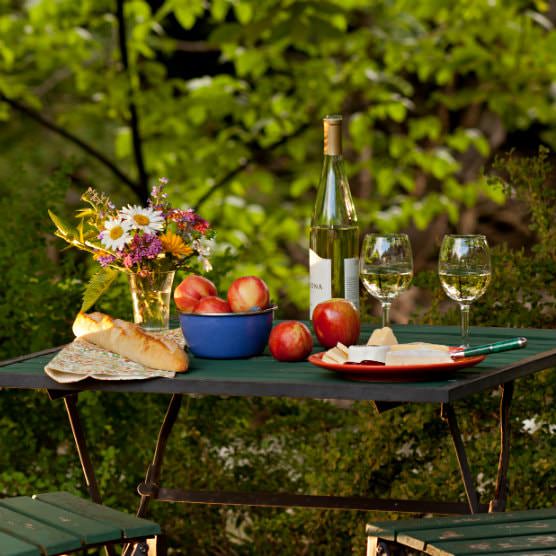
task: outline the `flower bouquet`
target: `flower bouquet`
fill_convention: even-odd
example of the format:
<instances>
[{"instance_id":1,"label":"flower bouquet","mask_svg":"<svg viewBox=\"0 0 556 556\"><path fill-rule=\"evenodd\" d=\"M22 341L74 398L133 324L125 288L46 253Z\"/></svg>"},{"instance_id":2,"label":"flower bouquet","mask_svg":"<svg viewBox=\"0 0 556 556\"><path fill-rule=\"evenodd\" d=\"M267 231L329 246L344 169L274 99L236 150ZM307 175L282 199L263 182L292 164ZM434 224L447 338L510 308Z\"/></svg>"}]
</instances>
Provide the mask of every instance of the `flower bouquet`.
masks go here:
<instances>
[{"instance_id":1,"label":"flower bouquet","mask_svg":"<svg viewBox=\"0 0 556 556\"><path fill-rule=\"evenodd\" d=\"M78 210L77 215L79 222L75 228L49 210L49 214L57 229L55 234L70 245L91 253L100 266L99 270L91 279L84 293L81 311L87 311L109 287L120 271L128 273L134 309L134 321L151 330L168 328L170 292L175 271L181 268L190 268L197 262L206 272L211 268L209 260L214 234L208 223L191 209L184 210L170 207L163 189L167 182L166 178L161 178L150 194L147 208L132 204L117 210L108 196L90 187L82 196L82 200L91 206Z\"/></svg>"}]
</instances>

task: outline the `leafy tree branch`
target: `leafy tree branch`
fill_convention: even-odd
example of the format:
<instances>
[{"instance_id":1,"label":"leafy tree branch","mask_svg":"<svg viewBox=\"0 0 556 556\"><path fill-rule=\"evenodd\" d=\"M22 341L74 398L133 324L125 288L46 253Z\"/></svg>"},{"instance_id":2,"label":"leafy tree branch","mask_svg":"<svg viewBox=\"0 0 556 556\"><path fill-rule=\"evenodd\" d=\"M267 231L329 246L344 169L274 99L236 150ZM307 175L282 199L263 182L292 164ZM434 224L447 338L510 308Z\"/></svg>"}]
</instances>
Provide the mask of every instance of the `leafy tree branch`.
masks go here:
<instances>
[{"instance_id":1,"label":"leafy tree branch","mask_svg":"<svg viewBox=\"0 0 556 556\"><path fill-rule=\"evenodd\" d=\"M265 149L259 149L250 159L244 160L219 179L216 183L201 196L195 205L195 210L198 211L204 203L208 200L219 190L224 187L237 175L252 163L259 162L264 158L264 156L272 152L292 139L299 136L308 129L309 124L305 123L298 128L293 132L281 138L273 143Z\"/></svg>"},{"instance_id":2,"label":"leafy tree branch","mask_svg":"<svg viewBox=\"0 0 556 556\"><path fill-rule=\"evenodd\" d=\"M46 118L42 114L35 110L16 100L8 98L4 95L0 94L0 101L5 102L14 109L30 118L44 127L69 141L80 148L99 162L112 172L116 177L129 186L136 195L141 198L141 191L138 185L128 176L118 168L116 164L100 151L76 135L59 125Z\"/></svg>"},{"instance_id":3,"label":"leafy tree branch","mask_svg":"<svg viewBox=\"0 0 556 556\"><path fill-rule=\"evenodd\" d=\"M138 174L138 180L137 189L138 195L142 202L146 203L149 194L148 189L148 175L145 166L142 145L142 141L139 129L139 117L137 107L133 98L133 90L129 73L129 60L126 31L124 12L124 6L125 0L117 0L116 15L118 23L118 38L120 54L124 70L128 79L128 88L129 100L128 107L130 114L129 126L131 131L134 156Z\"/></svg>"}]
</instances>

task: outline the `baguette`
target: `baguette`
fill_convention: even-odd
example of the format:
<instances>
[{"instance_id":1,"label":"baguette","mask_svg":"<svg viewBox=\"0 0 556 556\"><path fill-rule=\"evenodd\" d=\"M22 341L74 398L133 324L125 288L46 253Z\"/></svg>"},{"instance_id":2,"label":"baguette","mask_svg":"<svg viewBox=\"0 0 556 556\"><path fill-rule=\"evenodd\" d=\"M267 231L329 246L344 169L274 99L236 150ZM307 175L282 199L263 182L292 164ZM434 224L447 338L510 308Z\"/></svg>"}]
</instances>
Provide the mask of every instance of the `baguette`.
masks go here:
<instances>
[{"instance_id":1,"label":"baguette","mask_svg":"<svg viewBox=\"0 0 556 556\"><path fill-rule=\"evenodd\" d=\"M188 358L186 353L173 341L155 336L144 331L137 325L123 320L113 318L108 315L98 312L87 314L80 312L75 319L72 329L76 337L82 338L104 349L118 354L144 366L157 369L178 372L188 370Z\"/></svg>"}]
</instances>

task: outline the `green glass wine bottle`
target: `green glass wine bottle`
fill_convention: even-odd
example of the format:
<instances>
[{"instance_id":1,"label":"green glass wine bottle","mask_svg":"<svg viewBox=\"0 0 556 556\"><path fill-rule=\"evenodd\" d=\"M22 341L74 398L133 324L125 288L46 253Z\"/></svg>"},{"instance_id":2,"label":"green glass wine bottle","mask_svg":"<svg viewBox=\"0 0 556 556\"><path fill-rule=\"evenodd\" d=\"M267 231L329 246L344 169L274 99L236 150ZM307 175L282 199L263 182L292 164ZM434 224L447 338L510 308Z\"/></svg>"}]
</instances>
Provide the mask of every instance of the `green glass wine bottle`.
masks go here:
<instances>
[{"instance_id":1,"label":"green glass wine bottle","mask_svg":"<svg viewBox=\"0 0 556 556\"><path fill-rule=\"evenodd\" d=\"M310 317L316 304L331 298L344 298L351 301L359 309L359 270L358 266L359 244L359 230L356 213L344 167L342 152L342 115L332 115L324 117L324 161L310 228Z\"/></svg>"}]
</instances>

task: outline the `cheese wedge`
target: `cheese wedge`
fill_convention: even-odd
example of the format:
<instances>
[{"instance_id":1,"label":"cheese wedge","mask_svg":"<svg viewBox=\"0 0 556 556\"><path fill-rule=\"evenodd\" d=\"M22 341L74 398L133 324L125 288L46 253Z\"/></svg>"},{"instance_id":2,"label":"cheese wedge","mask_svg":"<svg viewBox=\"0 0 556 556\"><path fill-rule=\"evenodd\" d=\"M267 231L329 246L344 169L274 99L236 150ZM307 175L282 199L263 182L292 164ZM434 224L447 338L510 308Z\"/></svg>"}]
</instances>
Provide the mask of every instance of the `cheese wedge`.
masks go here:
<instances>
[{"instance_id":1,"label":"cheese wedge","mask_svg":"<svg viewBox=\"0 0 556 556\"><path fill-rule=\"evenodd\" d=\"M347 362L354 363L360 363L363 361L370 361L380 363L384 363L386 359L386 355L390 348L389 346L379 346L357 345L351 345L348 349L348 355Z\"/></svg>"},{"instance_id":2,"label":"cheese wedge","mask_svg":"<svg viewBox=\"0 0 556 556\"><path fill-rule=\"evenodd\" d=\"M450 363L453 361L450 355L446 352L435 349L414 349L412 350L389 350L386 355L385 364L399 366L437 364Z\"/></svg>"},{"instance_id":3,"label":"cheese wedge","mask_svg":"<svg viewBox=\"0 0 556 556\"><path fill-rule=\"evenodd\" d=\"M348 355L348 347L343 344L344 343L338 342L336 346L336 348L342 352L347 358Z\"/></svg>"},{"instance_id":4,"label":"cheese wedge","mask_svg":"<svg viewBox=\"0 0 556 556\"><path fill-rule=\"evenodd\" d=\"M322 359L323 362L331 363L336 364L344 364L347 360L347 353L337 347L335 347L328 350L323 354Z\"/></svg>"},{"instance_id":5,"label":"cheese wedge","mask_svg":"<svg viewBox=\"0 0 556 556\"><path fill-rule=\"evenodd\" d=\"M376 346L393 345L398 344L398 341L390 327L384 327L379 329L375 329L372 333L367 342L367 345Z\"/></svg>"},{"instance_id":6,"label":"cheese wedge","mask_svg":"<svg viewBox=\"0 0 556 556\"><path fill-rule=\"evenodd\" d=\"M436 350L447 353L450 351L450 347L445 345L427 343L425 342L415 342L411 343L407 343L394 345L390 346L391 351L399 351L421 349L432 350Z\"/></svg>"}]
</instances>

